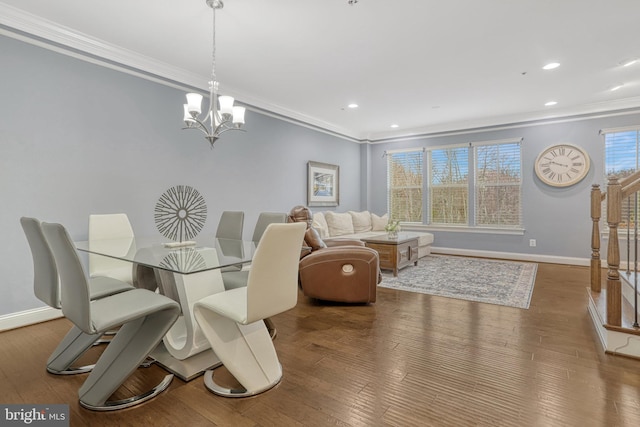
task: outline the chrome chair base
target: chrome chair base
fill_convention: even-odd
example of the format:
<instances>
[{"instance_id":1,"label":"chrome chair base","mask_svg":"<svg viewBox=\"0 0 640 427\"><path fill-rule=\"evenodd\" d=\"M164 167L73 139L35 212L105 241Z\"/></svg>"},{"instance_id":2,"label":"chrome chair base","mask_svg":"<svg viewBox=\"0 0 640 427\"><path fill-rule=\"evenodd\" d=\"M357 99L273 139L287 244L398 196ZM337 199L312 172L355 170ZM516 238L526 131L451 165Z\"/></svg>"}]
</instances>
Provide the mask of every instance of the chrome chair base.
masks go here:
<instances>
[{"instance_id":1,"label":"chrome chair base","mask_svg":"<svg viewBox=\"0 0 640 427\"><path fill-rule=\"evenodd\" d=\"M244 388L240 388L234 389L221 386L214 381L214 370L207 370L204 374L204 383L206 388L213 393L225 397L240 398L253 396L264 392L274 387L280 383L281 377L276 381L261 389L252 391L249 391Z\"/></svg>"},{"instance_id":2,"label":"chrome chair base","mask_svg":"<svg viewBox=\"0 0 640 427\"><path fill-rule=\"evenodd\" d=\"M148 357L138 366L142 368L147 368L151 367L155 362L156 364L156 359L150 356L146 356Z\"/></svg>"},{"instance_id":3,"label":"chrome chair base","mask_svg":"<svg viewBox=\"0 0 640 427\"><path fill-rule=\"evenodd\" d=\"M71 375L82 374L87 373L92 371L96 364L92 364L78 367L70 367L62 371L56 371L51 369L47 366L47 371L52 374L57 375Z\"/></svg>"},{"instance_id":4,"label":"chrome chair base","mask_svg":"<svg viewBox=\"0 0 640 427\"><path fill-rule=\"evenodd\" d=\"M56 371L51 369L47 367L47 371L52 374L57 375L73 375L87 373L92 371L96 364L87 365L78 367L70 367L62 371ZM148 368L152 366L157 361L153 357L149 356L138 366L144 368Z\"/></svg>"},{"instance_id":5,"label":"chrome chair base","mask_svg":"<svg viewBox=\"0 0 640 427\"><path fill-rule=\"evenodd\" d=\"M110 401L106 401L104 405L98 406L91 405L86 403L81 400L79 402L81 406L87 409L95 411L103 411L101 412L119 410L135 406L145 402L153 398L168 388L173 379L174 375L172 374L167 374L160 383L150 390L142 394L125 399Z\"/></svg>"}]
</instances>

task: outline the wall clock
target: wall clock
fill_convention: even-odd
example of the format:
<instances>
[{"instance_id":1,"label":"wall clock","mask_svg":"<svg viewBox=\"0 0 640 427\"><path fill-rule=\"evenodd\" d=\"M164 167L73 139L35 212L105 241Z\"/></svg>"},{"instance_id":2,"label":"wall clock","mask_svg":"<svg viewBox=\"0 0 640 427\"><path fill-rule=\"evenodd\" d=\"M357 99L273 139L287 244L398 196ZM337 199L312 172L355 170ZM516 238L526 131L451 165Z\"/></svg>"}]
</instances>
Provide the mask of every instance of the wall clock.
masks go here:
<instances>
[{"instance_id":1,"label":"wall clock","mask_svg":"<svg viewBox=\"0 0 640 427\"><path fill-rule=\"evenodd\" d=\"M563 143L554 145L548 147L539 154L534 165L535 172L540 180L549 185L557 187L564 187L576 184L586 176L590 167L590 159L586 151L576 145Z\"/></svg>"}]
</instances>

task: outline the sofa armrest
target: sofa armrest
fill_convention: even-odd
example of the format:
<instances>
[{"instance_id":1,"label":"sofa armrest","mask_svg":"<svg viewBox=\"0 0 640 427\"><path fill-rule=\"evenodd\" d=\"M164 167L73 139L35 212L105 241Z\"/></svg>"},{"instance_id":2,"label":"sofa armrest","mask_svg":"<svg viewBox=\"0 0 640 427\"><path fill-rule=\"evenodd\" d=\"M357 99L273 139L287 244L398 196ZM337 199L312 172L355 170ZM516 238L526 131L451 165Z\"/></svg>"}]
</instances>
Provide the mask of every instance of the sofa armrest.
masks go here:
<instances>
[{"instance_id":1,"label":"sofa armrest","mask_svg":"<svg viewBox=\"0 0 640 427\"><path fill-rule=\"evenodd\" d=\"M360 247L366 246L365 245L363 241L355 239L351 238L339 239L341 238L335 238L331 240L326 240L325 243L327 247L355 246Z\"/></svg>"}]
</instances>

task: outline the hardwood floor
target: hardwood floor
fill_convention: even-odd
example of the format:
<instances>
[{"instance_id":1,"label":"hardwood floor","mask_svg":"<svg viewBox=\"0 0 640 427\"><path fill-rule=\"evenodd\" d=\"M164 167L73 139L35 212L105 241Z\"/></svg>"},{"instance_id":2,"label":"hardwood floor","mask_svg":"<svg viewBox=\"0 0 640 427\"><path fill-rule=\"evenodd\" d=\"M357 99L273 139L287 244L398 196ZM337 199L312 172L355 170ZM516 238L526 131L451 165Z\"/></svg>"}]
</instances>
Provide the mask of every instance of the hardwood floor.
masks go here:
<instances>
[{"instance_id":1,"label":"hardwood floor","mask_svg":"<svg viewBox=\"0 0 640 427\"><path fill-rule=\"evenodd\" d=\"M86 376L62 377L46 373L45 360L70 326L64 319L0 333L0 402L5 403L69 403L72 426L329 426L428 426L640 426L640 361L603 354L587 311L588 268L540 263L530 308L524 310L379 288L377 303L369 306L317 304L301 296L296 308L273 319L279 331L275 343L285 375L280 385L268 392L249 399L224 399L207 392L200 378L187 383L175 378L167 393L141 406L117 413L96 413L81 408L77 402L77 390ZM134 390L161 378L165 372L156 366L136 371L125 387ZM95 358L100 349L94 349L85 359Z\"/></svg>"}]
</instances>

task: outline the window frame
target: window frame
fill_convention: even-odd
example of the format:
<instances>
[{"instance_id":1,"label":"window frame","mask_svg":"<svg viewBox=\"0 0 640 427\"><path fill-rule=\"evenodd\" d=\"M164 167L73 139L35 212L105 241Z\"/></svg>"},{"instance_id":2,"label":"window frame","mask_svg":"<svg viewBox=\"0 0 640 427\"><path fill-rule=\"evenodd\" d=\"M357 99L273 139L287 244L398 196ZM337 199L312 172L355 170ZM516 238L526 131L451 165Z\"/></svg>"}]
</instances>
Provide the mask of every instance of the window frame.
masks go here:
<instances>
[{"instance_id":1,"label":"window frame","mask_svg":"<svg viewBox=\"0 0 640 427\"><path fill-rule=\"evenodd\" d=\"M522 138L518 139L509 139L479 142L471 143L473 150L474 171L473 184L473 201L474 211L473 226L481 228L490 227L488 228L523 229L523 171ZM478 176L480 172L479 167L478 152L480 147L485 147L490 146L499 148L500 146L513 145L516 144L518 147L517 159L518 165L518 180L510 183L504 182L485 184L481 184ZM517 187L518 205L516 209L517 224L483 224L479 225L479 212L480 208L478 200L478 190L487 187Z\"/></svg>"},{"instance_id":2,"label":"window frame","mask_svg":"<svg viewBox=\"0 0 640 427\"><path fill-rule=\"evenodd\" d=\"M418 224L423 224L425 220L424 201L424 172L425 150L424 148L408 148L410 149L393 150L385 151L385 155L387 158L387 210L390 220L392 219L396 220L398 216L393 207L393 198L391 194L394 190L409 189L414 189L419 188L420 198L420 211L421 221L403 221L403 223ZM414 153L420 162L419 169L421 172L421 181L420 186L392 186L391 165L395 154L404 154L407 153Z\"/></svg>"},{"instance_id":3,"label":"window frame","mask_svg":"<svg viewBox=\"0 0 640 427\"><path fill-rule=\"evenodd\" d=\"M422 187L422 222L403 222L405 229L461 232L484 233L514 235L524 235L523 200L523 182L524 178L523 163L522 137L496 140L468 142L427 147L418 147L396 150L385 151L384 155L388 156L396 153L418 151L422 151L422 168L423 172ZM517 208L518 216L518 224L501 225L499 224L477 225L477 185L478 181L477 158L477 147L492 145L513 144L518 143L519 151L519 181L507 185L519 187L518 195L519 204ZM467 184L453 184L454 187L466 188L467 219L465 223L439 223L433 222L432 213L432 178L432 159L433 151L457 148L467 148ZM393 217L390 194L390 167L389 160L387 160L387 206L390 217Z\"/></svg>"},{"instance_id":4,"label":"window frame","mask_svg":"<svg viewBox=\"0 0 640 427\"><path fill-rule=\"evenodd\" d=\"M469 144L453 144L444 146L430 147L426 148L427 156L427 189L425 193L428 195L427 200L428 224L431 225L447 227L449 226L454 227L466 226L470 225L470 206L469 202L470 172L469 164L471 157L470 155ZM433 184L434 177L433 172L433 155L434 151L454 150L465 149L467 158L466 167L466 182L457 184L453 183ZM466 190L465 215L466 222L462 223L448 222L434 222L433 189L445 189L447 188L454 189L462 189Z\"/></svg>"},{"instance_id":5,"label":"window frame","mask_svg":"<svg viewBox=\"0 0 640 427\"><path fill-rule=\"evenodd\" d=\"M602 153L604 162L603 173L603 191L605 191L611 174L607 155L608 151L607 142L607 138L611 135L630 133L635 133L635 154L635 171L640 170L640 125L631 126L616 128L601 129L599 134L603 136ZM633 206L624 202L622 207L623 211L622 220L618 227L619 235L621 238L634 237L635 233L634 227L629 227L626 221L627 215L623 213L625 209L635 211L635 217L638 218L640 211L640 203L637 207L634 200ZM606 216L607 215L606 208L603 207L601 220L604 235L608 237L609 228ZM622 175L622 178L629 175Z\"/></svg>"}]
</instances>

